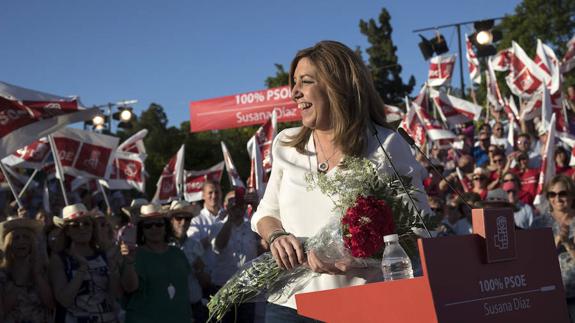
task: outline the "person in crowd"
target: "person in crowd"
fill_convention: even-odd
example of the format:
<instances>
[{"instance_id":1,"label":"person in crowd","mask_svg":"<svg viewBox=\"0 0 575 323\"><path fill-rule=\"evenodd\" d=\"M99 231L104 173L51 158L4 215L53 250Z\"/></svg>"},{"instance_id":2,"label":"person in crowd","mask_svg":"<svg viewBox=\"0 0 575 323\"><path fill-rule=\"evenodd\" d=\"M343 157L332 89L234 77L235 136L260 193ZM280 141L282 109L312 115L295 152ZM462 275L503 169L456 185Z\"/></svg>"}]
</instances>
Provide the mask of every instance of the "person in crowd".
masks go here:
<instances>
[{"instance_id":1,"label":"person in crowd","mask_svg":"<svg viewBox=\"0 0 575 323\"><path fill-rule=\"evenodd\" d=\"M139 217L140 208L144 205L145 205L149 204L148 200L144 198L136 198L131 201L131 202L129 207L125 207L121 208L122 212L129 217L130 217L131 222L135 223Z\"/></svg>"},{"instance_id":2,"label":"person in crowd","mask_svg":"<svg viewBox=\"0 0 575 323\"><path fill-rule=\"evenodd\" d=\"M528 162L527 166L530 168L539 168L541 163L541 158L540 149L532 149L532 145L531 136L527 133L522 133L518 135L516 143L517 152L521 155L526 154L528 158ZM518 167L514 162L510 167Z\"/></svg>"},{"instance_id":3,"label":"person in crowd","mask_svg":"<svg viewBox=\"0 0 575 323\"><path fill-rule=\"evenodd\" d=\"M442 179L439 183L438 187L440 192L448 192L451 194L457 194L449 188L448 182L460 192L471 190L472 186L472 177L474 169L474 161L472 155L462 155L458 160L457 164L457 168L461 175L461 179L456 171L455 171L446 176L446 179Z\"/></svg>"},{"instance_id":4,"label":"person in crowd","mask_svg":"<svg viewBox=\"0 0 575 323\"><path fill-rule=\"evenodd\" d=\"M487 187L489 183L489 174L486 169L480 167L476 167L473 173L472 180L472 187L471 191L478 194L481 200L485 199L487 195L488 189Z\"/></svg>"},{"instance_id":5,"label":"person in crowd","mask_svg":"<svg viewBox=\"0 0 575 323\"><path fill-rule=\"evenodd\" d=\"M232 275L243 265L257 256L259 241L256 235L251 229L250 224L246 219L246 213L247 205L245 199L239 193L237 198L235 191L229 191L224 200L224 206L226 218L224 222L215 223L213 230L215 236L212 240L212 247L216 255L214 268L212 272L212 280L217 289L221 288ZM251 323L254 319L255 303L246 303L241 305L232 312L227 313L221 322L240 322Z\"/></svg>"},{"instance_id":6,"label":"person in crowd","mask_svg":"<svg viewBox=\"0 0 575 323\"><path fill-rule=\"evenodd\" d=\"M44 230L46 241L47 255L50 257L55 254L58 254L64 251L66 247L66 241L63 227L63 223L53 223L53 224L45 227ZM56 217L56 218L61 219Z\"/></svg>"},{"instance_id":7,"label":"person in crowd","mask_svg":"<svg viewBox=\"0 0 575 323\"><path fill-rule=\"evenodd\" d=\"M443 174L444 170L443 164L439 160L435 159L431 159L431 165L426 166L428 175L423 181L423 184L426 191L429 196L435 196L439 195L443 193L440 189L439 184L442 179L439 174Z\"/></svg>"},{"instance_id":8,"label":"person in crowd","mask_svg":"<svg viewBox=\"0 0 575 323\"><path fill-rule=\"evenodd\" d=\"M523 191L527 192L530 196L535 197L537 193L537 188L540 171L540 168L529 168L529 156L523 152L518 154L514 154L509 158L514 158L516 161L517 167L510 169L510 171L516 174L519 178L521 182L521 187ZM532 200L527 204L532 204L533 200Z\"/></svg>"},{"instance_id":9,"label":"person in crowd","mask_svg":"<svg viewBox=\"0 0 575 323\"><path fill-rule=\"evenodd\" d=\"M489 174L489 180L488 189L491 190L498 188L500 185L500 179L503 174L508 171L509 164L507 162L504 152L500 149L494 146L491 147L494 147L494 151L490 153L490 165L488 166Z\"/></svg>"},{"instance_id":10,"label":"person in crowd","mask_svg":"<svg viewBox=\"0 0 575 323\"><path fill-rule=\"evenodd\" d=\"M5 257L0 262L0 322L17 323L21 322L42 323L51 322L54 308L54 301L50 284L47 278L47 260L44 253L40 250L38 241L43 225L38 221L26 218L14 218L0 223L0 243Z\"/></svg>"},{"instance_id":11,"label":"person in crowd","mask_svg":"<svg viewBox=\"0 0 575 323\"><path fill-rule=\"evenodd\" d=\"M520 179L515 173L507 171L509 172L504 173L501 179L500 186L503 187L507 183L514 183L514 187L518 189L517 195L517 199L524 204L532 205L534 197L530 192L523 190Z\"/></svg>"},{"instance_id":12,"label":"person in crowd","mask_svg":"<svg viewBox=\"0 0 575 323\"><path fill-rule=\"evenodd\" d=\"M124 260L121 271L121 283L127 299L125 308L126 312L125 323L183 322L190 322L192 315L189 298L188 281L191 268L185 255L178 247L170 246L169 242L173 239L173 234L169 219L167 218L160 205L154 204L148 204L141 207L140 214L137 224L136 233L137 248L127 236L121 242L120 246Z\"/></svg>"},{"instance_id":13,"label":"person in crowd","mask_svg":"<svg viewBox=\"0 0 575 323\"><path fill-rule=\"evenodd\" d=\"M472 233L472 208L478 206L481 201L486 198L481 198L479 194L472 192L468 192L461 195L462 196L457 196L453 205L455 209L451 210L454 212L453 219L458 218L459 220L452 226L453 230L456 235L466 235Z\"/></svg>"},{"instance_id":14,"label":"person in crowd","mask_svg":"<svg viewBox=\"0 0 575 323\"><path fill-rule=\"evenodd\" d=\"M490 138L490 143L498 148L503 151L506 151L509 145L509 143L506 137L505 136L504 130L504 126L501 121L495 121L492 128L493 132Z\"/></svg>"},{"instance_id":15,"label":"person in crowd","mask_svg":"<svg viewBox=\"0 0 575 323\"><path fill-rule=\"evenodd\" d=\"M503 183L502 189L505 193L507 197L508 202L512 205L514 213L514 217L515 225L523 229L528 229L533 225L534 217L534 212L532 207L519 199L520 188L518 183L514 180L507 182Z\"/></svg>"},{"instance_id":16,"label":"person in crowd","mask_svg":"<svg viewBox=\"0 0 575 323\"><path fill-rule=\"evenodd\" d=\"M569 166L570 162L570 155L565 148L561 147L562 146L557 146L555 149L554 159L555 159L556 170L556 174L563 174L567 176L572 177L575 171L575 169Z\"/></svg>"},{"instance_id":17,"label":"person in crowd","mask_svg":"<svg viewBox=\"0 0 575 323\"><path fill-rule=\"evenodd\" d=\"M204 249L199 241L187 237L187 231L189 228L191 219L199 214L200 210L198 205L193 205L185 201L172 201L167 212L167 216L170 220L175 239L169 244L178 247L183 251L192 269L190 273L188 281L189 297L195 322L205 322L208 317L208 309L201 303L202 295L202 290L197 276L207 275L204 272L204 265L201 258L204 253ZM209 281L209 277L203 279Z\"/></svg>"},{"instance_id":18,"label":"person in crowd","mask_svg":"<svg viewBox=\"0 0 575 323\"><path fill-rule=\"evenodd\" d=\"M118 264L106 257L106 253L98 248L98 239L93 217L83 204L77 203L65 207L62 211L64 223L65 245L65 250L58 254L53 254L50 260L50 275L54 290L56 299L60 308L57 311L56 322L118 322L118 309L114 300L119 296L119 285Z\"/></svg>"},{"instance_id":19,"label":"person in crowd","mask_svg":"<svg viewBox=\"0 0 575 323\"><path fill-rule=\"evenodd\" d=\"M307 263L311 270L320 274L312 278L309 283L297 292L305 292L361 284L381 277L380 270L350 268L346 266L329 264L320 260L313 250L306 253L299 238L310 237L320 230L332 217L333 201L316 187L310 190L305 180L306 174L332 173L344 156L363 156L373 161L381 173L392 175L391 165L381 150L377 137L390 155L399 173L411 177L413 185L421 191L416 197L420 209L429 214L430 210L423 190L420 165L415 160L408 145L398 133L386 127L383 103L375 88L369 71L359 56L343 44L332 41L322 41L297 53L290 67L290 84L292 99L296 102L301 113L302 127L286 129L277 135L272 151L274 166L264 196L251 220L252 229L268 242L272 255L281 268L290 269ZM299 316L296 311L294 294L269 303L266 309L266 322L307 322L305 318Z\"/></svg>"},{"instance_id":20,"label":"person in crowd","mask_svg":"<svg viewBox=\"0 0 575 323\"><path fill-rule=\"evenodd\" d=\"M484 124L480 131L478 136L478 140L476 144L473 148L473 156L477 167L482 167L487 166L489 161L488 154L488 149L490 145L490 132L487 128L485 124Z\"/></svg>"},{"instance_id":21,"label":"person in crowd","mask_svg":"<svg viewBox=\"0 0 575 323\"><path fill-rule=\"evenodd\" d=\"M204 274L198 276L205 296L214 294L217 289L213 284L211 280L211 272L214 266L214 261L215 255L211 246L210 237L213 236L213 225L224 220L222 205L222 197L220 183L208 180L202 185L202 195L204 202L204 207L201 209L200 214L192 219L187 234L189 238L199 241L204 249L204 254L202 258L204 265Z\"/></svg>"},{"instance_id":22,"label":"person in crowd","mask_svg":"<svg viewBox=\"0 0 575 323\"><path fill-rule=\"evenodd\" d=\"M564 175L556 175L545 185L544 192L549 203L549 211L541 216L534 222L533 227L552 227L554 238L558 253L559 263L561 270L563 282L567 299L568 307L571 318L575 320L575 243L574 239L575 233L575 184L572 179Z\"/></svg>"}]
</instances>

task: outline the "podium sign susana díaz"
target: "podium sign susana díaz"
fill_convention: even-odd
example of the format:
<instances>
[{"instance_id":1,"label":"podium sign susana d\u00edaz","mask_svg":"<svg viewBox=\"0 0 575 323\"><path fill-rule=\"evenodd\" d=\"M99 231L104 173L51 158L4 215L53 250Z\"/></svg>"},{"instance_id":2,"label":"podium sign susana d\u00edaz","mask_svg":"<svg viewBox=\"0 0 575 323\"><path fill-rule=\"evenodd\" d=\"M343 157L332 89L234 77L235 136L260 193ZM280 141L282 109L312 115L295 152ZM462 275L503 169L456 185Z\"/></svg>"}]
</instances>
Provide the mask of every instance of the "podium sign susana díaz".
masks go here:
<instances>
[{"instance_id":1,"label":"podium sign susana d\u00edaz","mask_svg":"<svg viewBox=\"0 0 575 323\"><path fill-rule=\"evenodd\" d=\"M555 246L551 229L515 230L512 209L473 209L474 234L418 240L423 276L412 279L377 283L296 295L298 310L300 314L328 322L400 322L404 323L439 322L504 322L569 322L564 290Z\"/></svg>"}]
</instances>

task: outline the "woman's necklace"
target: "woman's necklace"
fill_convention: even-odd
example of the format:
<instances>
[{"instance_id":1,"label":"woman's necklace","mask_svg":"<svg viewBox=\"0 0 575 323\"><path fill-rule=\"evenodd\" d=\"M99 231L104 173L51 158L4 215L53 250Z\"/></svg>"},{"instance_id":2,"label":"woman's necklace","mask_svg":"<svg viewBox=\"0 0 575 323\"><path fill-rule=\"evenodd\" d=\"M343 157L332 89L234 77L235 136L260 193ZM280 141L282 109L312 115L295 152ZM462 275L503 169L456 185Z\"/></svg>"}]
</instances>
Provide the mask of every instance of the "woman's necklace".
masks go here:
<instances>
[{"instance_id":1,"label":"woman's necklace","mask_svg":"<svg viewBox=\"0 0 575 323\"><path fill-rule=\"evenodd\" d=\"M329 157L325 159L325 161L319 163L317 167L318 171L324 173L328 171L329 167L329 161L337 152L337 150L333 150L335 151ZM314 138L315 138L324 157L326 156L325 152L321 144L321 143L315 134L315 131L314 133Z\"/></svg>"}]
</instances>

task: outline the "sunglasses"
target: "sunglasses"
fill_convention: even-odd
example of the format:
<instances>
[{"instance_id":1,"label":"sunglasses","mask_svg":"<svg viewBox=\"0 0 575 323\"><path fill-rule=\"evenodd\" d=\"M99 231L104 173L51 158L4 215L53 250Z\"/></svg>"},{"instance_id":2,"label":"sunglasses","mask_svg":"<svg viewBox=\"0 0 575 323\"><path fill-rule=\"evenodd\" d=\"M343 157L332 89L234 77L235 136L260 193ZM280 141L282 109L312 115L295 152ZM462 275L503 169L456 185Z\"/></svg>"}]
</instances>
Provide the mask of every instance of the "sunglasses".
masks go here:
<instances>
[{"instance_id":1,"label":"sunglasses","mask_svg":"<svg viewBox=\"0 0 575 323\"><path fill-rule=\"evenodd\" d=\"M547 192L547 198L553 198L557 197L560 198L564 198L568 197L568 193L567 191L563 191L557 192L556 192L551 191Z\"/></svg>"},{"instance_id":2,"label":"sunglasses","mask_svg":"<svg viewBox=\"0 0 575 323\"><path fill-rule=\"evenodd\" d=\"M183 216L174 216L173 218L177 221L179 222L183 220L184 221L191 221L191 217Z\"/></svg>"},{"instance_id":3,"label":"sunglasses","mask_svg":"<svg viewBox=\"0 0 575 323\"><path fill-rule=\"evenodd\" d=\"M502 163L503 161L503 159L494 159L493 161L496 163Z\"/></svg>"},{"instance_id":4,"label":"sunglasses","mask_svg":"<svg viewBox=\"0 0 575 323\"><path fill-rule=\"evenodd\" d=\"M504 178L503 183L511 182L514 182L514 180L512 179L505 179Z\"/></svg>"},{"instance_id":5,"label":"sunglasses","mask_svg":"<svg viewBox=\"0 0 575 323\"><path fill-rule=\"evenodd\" d=\"M152 222L148 223L144 223L143 226L144 229L150 229L155 226L156 228L160 228L164 227L164 222Z\"/></svg>"},{"instance_id":6,"label":"sunglasses","mask_svg":"<svg viewBox=\"0 0 575 323\"><path fill-rule=\"evenodd\" d=\"M484 180L487 178L483 176L479 176L477 177L473 177L473 180Z\"/></svg>"},{"instance_id":7,"label":"sunglasses","mask_svg":"<svg viewBox=\"0 0 575 323\"><path fill-rule=\"evenodd\" d=\"M90 227L92 226L92 222L90 221L73 221L68 224L69 227L75 228L86 227Z\"/></svg>"},{"instance_id":8,"label":"sunglasses","mask_svg":"<svg viewBox=\"0 0 575 323\"><path fill-rule=\"evenodd\" d=\"M502 131L502 128L494 128L494 131Z\"/></svg>"}]
</instances>

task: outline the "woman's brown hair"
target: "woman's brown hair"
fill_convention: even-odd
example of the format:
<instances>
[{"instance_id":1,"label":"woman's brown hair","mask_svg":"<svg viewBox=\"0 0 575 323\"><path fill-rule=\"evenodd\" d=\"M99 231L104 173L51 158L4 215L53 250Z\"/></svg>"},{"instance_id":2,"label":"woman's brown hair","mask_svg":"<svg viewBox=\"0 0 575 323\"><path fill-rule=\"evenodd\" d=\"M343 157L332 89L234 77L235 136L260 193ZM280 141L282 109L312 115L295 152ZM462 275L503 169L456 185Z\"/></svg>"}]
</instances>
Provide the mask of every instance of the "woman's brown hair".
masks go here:
<instances>
[{"instance_id":1,"label":"woman's brown hair","mask_svg":"<svg viewBox=\"0 0 575 323\"><path fill-rule=\"evenodd\" d=\"M362 156L367 142L367 138L370 134L368 130L372 122L387 127L383 102L376 90L370 73L360 57L344 44L334 41L322 41L313 46L299 51L291 62L290 71L290 87L293 91L294 83L294 73L298 63L301 59L306 58L317 68L319 81L325 86L330 106L330 122L334 132L334 142L346 156ZM284 141L283 144L294 147L302 154L306 151L305 146L313 130L303 126L300 132Z\"/></svg>"}]
</instances>

